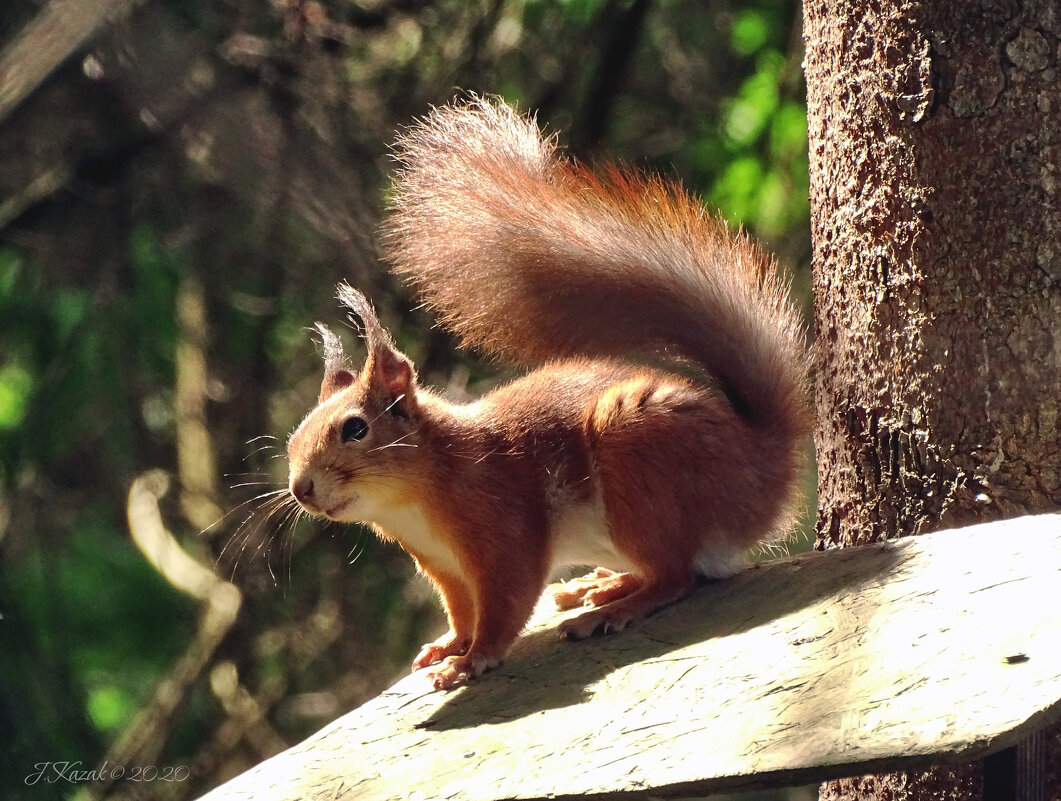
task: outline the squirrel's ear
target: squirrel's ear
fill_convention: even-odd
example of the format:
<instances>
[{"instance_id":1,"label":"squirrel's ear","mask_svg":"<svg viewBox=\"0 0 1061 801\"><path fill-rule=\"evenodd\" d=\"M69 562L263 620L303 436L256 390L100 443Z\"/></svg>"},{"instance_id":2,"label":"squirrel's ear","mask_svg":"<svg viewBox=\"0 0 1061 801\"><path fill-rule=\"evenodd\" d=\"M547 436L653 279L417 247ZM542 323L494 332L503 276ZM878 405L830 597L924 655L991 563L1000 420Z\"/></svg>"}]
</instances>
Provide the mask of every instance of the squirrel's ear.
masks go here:
<instances>
[{"instance_id":1,"label":"squirrel's ear","mask_svg":"<svg viewBox=\"0 0 1061 801\"><path fill-rule=\"evenodd\" d=\"M354 380L354 375L349 371L345 369L340 369L333 372L326 372L322 382L319 396L317 401L318 405L339 391L350 385Z\"/></svg>"},{"instance_id":2,"label":"squirrel's ear","mask_svg":"<svg viewBox=\"0 0 1061 801\"><path fill-rule=\"evenodd\" d=\"M362 379L377 396L378 401L389 410L400 416L409 416L415 407L416 378L414 369L409 359L395 349L385 345L374 348L370 353L362 372Z\"/></svg>"},{"instance_id":3,"label":"squirrel's ear","mask_svg":"<svg viewBox=\"0 0 1061 801\"><path fill-rule=\"evenodd\" d=\"M354 380L354 376L348 367L341 342L337 336L323 324L318 322L315 327L317 331L321 336L322 346L325 362L325 372L318 400L318 405L336 392L350 385Z\"/></svg>"}]
</instances>

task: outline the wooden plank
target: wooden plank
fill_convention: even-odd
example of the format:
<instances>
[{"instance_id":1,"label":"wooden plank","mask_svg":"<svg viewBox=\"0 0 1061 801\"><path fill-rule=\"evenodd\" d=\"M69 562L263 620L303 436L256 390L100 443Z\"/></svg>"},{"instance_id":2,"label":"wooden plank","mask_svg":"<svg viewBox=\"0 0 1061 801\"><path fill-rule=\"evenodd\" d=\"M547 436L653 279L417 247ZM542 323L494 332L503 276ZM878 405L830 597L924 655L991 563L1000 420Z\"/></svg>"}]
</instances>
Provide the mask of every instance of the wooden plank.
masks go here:
<instances>
[{"instance_id":1,"label":"wooden plank","mask_svg":"<svg viewBox=\"0 0 1061 801\"><path fill-rule=\"evenodd\" d=\"M210 801L237 799L526 799L624 795L662 797L791 784L973 758L1014 744L1035 729L1061 717L1061 514L994 523L860 548L776 560L700 589L695 596L620 634L576 643L557 641L554 627L561 617L544 610L498 670L451 694L431 692L422 673L411 676L303 742L206 795Z\"/></svg>"}]
</instances>

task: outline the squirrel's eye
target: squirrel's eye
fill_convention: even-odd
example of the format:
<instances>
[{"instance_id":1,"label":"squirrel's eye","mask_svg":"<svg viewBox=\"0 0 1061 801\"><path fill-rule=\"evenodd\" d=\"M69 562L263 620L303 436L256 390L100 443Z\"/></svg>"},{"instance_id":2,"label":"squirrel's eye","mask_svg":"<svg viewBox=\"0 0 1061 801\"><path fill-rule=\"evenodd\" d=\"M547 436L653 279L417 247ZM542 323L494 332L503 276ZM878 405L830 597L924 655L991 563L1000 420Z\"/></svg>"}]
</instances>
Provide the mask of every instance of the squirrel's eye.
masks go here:
<instances>
[{"instance_id":1,"label":"squirrel's eye","mask_svg":"<svg viewBox=\"0 0 1061 801\"><path fill-rule=\"evenodd\" d=\"M341 440L345 443L354 440L362 440L368 432L368 425L364 419L357 416L347 418L343 424L340 432Z\"/></svg>"}]
</instances>

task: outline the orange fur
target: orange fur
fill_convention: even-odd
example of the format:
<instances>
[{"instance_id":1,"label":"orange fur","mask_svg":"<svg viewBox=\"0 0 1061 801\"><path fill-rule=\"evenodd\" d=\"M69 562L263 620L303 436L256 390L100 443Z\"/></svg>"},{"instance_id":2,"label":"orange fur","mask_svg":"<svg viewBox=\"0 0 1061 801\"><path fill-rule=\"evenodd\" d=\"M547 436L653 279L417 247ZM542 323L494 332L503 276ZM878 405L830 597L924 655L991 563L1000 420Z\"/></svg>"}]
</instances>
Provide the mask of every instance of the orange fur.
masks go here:
<instances>
[{"instance_id":1,"label":"orange fur","mask_svg":"<svg viewBox=\"0 0 1061 801\"><path fill-rule=\"evenodd\" d=\"M562 159L533 123L497 103L476 99L435 111L399 141L401 168L385 233L388 257L467 345L535 369L467 406L450 404L418 385L412 365L395 347L362 295L344 285L339 297L364 323L370 354L356 377L325 327L326 372L318 404L290 439L291 491L308 511L342 521L364 521L403 545L441 594L452 632L422 650L413 667L435 666L429 675L437 688L454 687L498 663L528 618L551 570L563 564L598 564L603 568L555 594L558 604L596 606L562 626L569 638L620 629L691 592L698 574L732 574L743 549L781 535L792 520L801 445L809 426L802 331L771 260L742 235L733 236L683 191L658 179L609 170L599 175Z\"/></svg>"}]
</instances>

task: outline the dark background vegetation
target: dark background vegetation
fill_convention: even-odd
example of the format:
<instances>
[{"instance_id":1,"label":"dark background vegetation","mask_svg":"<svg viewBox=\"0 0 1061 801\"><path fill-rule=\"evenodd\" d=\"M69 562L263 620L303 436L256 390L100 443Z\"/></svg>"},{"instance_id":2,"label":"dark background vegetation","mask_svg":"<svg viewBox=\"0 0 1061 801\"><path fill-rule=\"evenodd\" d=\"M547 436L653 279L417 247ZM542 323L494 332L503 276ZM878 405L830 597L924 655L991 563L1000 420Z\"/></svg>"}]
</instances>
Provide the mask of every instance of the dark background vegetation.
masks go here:
<instances>
[{"instance_id":1,"label":"dark background vegetation","mask_svg":"<svg viewBox=\"0 0 1061 801\"><path fill-rule=\"evenodd\" d=\"M405 555L358 529L278 520L256 496L284 485L283 439L315 400L321 365L308 329L314 321L340 322L333 286L344 277L368 293L426 383L476 395L504 372L455 350L379 262L375 232L387 196L388 144L402 125L463 89L500 95L530 110L581 159L616 158L673 175L767 242L805 285L808 254L806 137L798 2L787 0L195 0L144 3L65 0L66 6L106 8L109 16L84 40L61 46L62 35L39 24L50 5L32 0L4 0L0 16L0 798L190 798L303 737L383 689L441 624L437 604ZM239 588L239 610L219 621L207 596L176 589L135 545L126 517L130 489L138 479L143 497L158 498L167 534L219 585ZM111 767L186 766L181 781L24 784L38 762L81 762L88 771L106 759ZM19 65L52 57L59 67L11 100L10 88ZM79 24L71 9L59 16L59 29Z\"/></svg>"}]
</instances>

